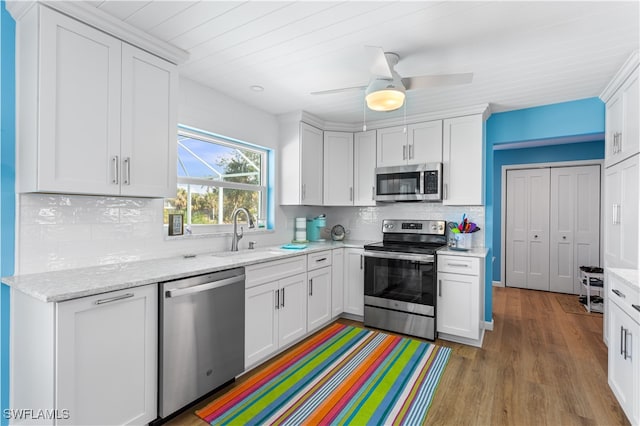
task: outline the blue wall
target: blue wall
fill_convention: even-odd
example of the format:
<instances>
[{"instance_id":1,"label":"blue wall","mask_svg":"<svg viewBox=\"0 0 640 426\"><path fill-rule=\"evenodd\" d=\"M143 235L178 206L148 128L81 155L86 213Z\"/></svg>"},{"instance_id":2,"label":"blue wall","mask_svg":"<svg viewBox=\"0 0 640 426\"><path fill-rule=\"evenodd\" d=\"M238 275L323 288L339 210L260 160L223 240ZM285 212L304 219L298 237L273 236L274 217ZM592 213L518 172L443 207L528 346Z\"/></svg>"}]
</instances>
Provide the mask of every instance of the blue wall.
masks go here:
<instances>
[{"instance_id":1,"label":"blue wall","mask_svg":"<svg viewBox=\"0 0 640 426\"><path fill-rule=\"evenodd\" d=\"M485 168L486 172L486 209L485 244L492 249L490 255L494 257L492 278L495 282L500 280L501 231L501 169L503 165L598 159L604 159L605 104L598 98L587 98L578 100L494 114L487 120L487 135ZM525 148L521 147L528 145L536 146Z\"/></svg>"},{"instance_id":2,"label":"blue wall","mask_svg":"<svg viewBox=\"0 0 640 426\"><path fill-rule=\"evenodd\" d=\"M6 10L4 0L0 4L0 109L1 113L0 124L0 276L12 275L14 271L15 205L15 56L15 23ZM0 407L2 411L9 407L9 290L6 285L1 285L0 292ZM8 425L8 420L0 414L0 425Z\"/></svg>"},{"instance_id":3,"label":"blue wall","mask_svg":"<svg viewBox=\"0 0 640 426\"><path fill-rule=\"evenodd\" d=\"M496 258L493 267L493 281L500 281L501 275L501 211L502 165L528 164L567 161L604 159L604 140L590 142L575 143L532 148L501 150L494 151L493 170L493 190L494 198L492 207L493 227L493 254Z\"/></svg>"}]
</instances>

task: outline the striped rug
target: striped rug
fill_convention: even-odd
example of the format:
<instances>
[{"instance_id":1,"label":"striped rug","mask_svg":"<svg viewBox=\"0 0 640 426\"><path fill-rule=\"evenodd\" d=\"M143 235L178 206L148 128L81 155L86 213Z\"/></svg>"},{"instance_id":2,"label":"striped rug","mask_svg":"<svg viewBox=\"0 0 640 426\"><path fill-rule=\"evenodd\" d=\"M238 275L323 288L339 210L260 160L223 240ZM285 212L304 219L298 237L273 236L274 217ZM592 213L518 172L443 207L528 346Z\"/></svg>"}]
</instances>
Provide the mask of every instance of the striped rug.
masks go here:
<instances>
[{"instance_id":1,"label":"striped rug","mask_svg":"<svg viewBox=\"0 0 640 426\"><path fill-rule=\"evenodd\" d=\"M451 353L450 349L419 341L335 323L298 346L265 370L258 373L195 413L210 424L251 425L301 425L353 424L358 425L388 424L409 425L420 424L424 422L436 388Z\"/></svg>"}]
</instances>

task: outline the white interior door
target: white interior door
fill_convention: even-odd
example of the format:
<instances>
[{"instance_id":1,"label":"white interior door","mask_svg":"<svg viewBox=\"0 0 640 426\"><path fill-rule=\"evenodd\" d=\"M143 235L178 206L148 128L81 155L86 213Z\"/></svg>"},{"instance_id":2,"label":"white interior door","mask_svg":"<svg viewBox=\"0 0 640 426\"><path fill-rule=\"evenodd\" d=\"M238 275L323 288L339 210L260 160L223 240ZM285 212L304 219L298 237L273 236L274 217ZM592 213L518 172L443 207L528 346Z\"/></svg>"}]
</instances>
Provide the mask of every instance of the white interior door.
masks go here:
<instances>
[{"instance_id":1,"label":"white interior door","mask_svg":"<svg viewBox=\"0 0 640 426\"><path fill-rule=\"evenodd\" d=\"M506 247L505 257L506 263L506 286L542 290L549 290L549 191L550 171L548 167L539 169L527 169L507 171Z\"/></svg>"},{"instance_id":2,"label":"white interior door","mask_svg":"<svg viewBox=\"0 0 640 426\"><path fill-rule=\"evenodd\" d=\"M566 293L579 293L580 289L578 279L579 275L578 268L582 266L599 266L600 226L600 169L598 165L588 166L551 168L550 236L550 291Z\"/></svg>"}]
</instances>

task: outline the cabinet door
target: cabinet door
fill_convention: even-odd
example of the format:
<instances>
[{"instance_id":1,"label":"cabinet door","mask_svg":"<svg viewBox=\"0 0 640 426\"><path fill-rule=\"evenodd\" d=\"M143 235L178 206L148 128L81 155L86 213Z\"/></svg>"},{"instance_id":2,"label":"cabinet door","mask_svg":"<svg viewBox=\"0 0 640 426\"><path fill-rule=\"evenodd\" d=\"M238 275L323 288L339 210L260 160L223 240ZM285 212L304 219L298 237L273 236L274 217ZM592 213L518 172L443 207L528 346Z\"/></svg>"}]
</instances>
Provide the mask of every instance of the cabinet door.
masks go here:
<instances>
[{"instance_id":1,"label":"cabinet door","mask_svg":"<svg viewBox=\"0 0 640 426\"><path fill-rule=\"evenodd\" d=\"M622 134L620 142L621 146L620 148L621 158L627 158L639 152L640 148L640 135L639 122L640 112L639 73L637 68L625 83L623 91L623 113Z\"/></svg>"},{"instance_id":2,"label":"cabinet door","mask_svg":"<svg viewBox=\"0 0 640 426\"><path fill-rule=\"evenodd\" d=\"M398 126L394 127L377 129L377 167L385 167L389 166L406 165L408 156L407 149L407 134L405 126Z\"/></svg>"},{"instance_id":3,"label":"cabinet door","mask_svg":"<svg viewBox=\"0 0 640 426\"><path fill-rule=\"evenodd\" d=\"M71 416L67 421L61 420L60 424L145 424L157 417L157 357L158 313L157 286L154 284L60 303L57 305L56 378L56 408L69 410Z\"/></svg>"},{"instance_id":4,"label":"cabinet door","mask_svg":"<svg viewBox=\"0 0 640 426\"><path fill-rule=\"evenodd\" d=\"M346 248L345 253L344 297L344 312L360 316L364 315L364 250L357 248Z\"/></svg>"},{"instance_id":5,"label":"cabinet door","mask_svg":"<svg viewBox=\"0 0 640 426\"><path fill-rule=\"evenodd\" d=\"M408 147L408 164L433 163L442 163L442 120L435 121L413 124L408 126L408 139L407 143Z\"/></svg>"},{"instance_id":6,"label":"cabinet door","mask_svg":"<svg viewBox=\"0 0 640 426\"><path fill-rule=\"evenodd\" d=\"M611 267L637 268L638 262L638 204L639 158L637 155L606 169L605 174L605 243L604 250L606 266Z\"/></svg>"},{"instance_id":7,"label":"cabinet door","mask_svg":"<svg viewBox=\"0 0 640 426\"><path fill-rule=\"evenodd\" d=\"M286 346L304 335L307 330L307 298L306 294L307 286L306 273L287 278L279 281L280 295L280 306L278 311L279 347Z\"/></svg>"},{"instance_id":8,"label":"cabinet door","mask_svg":"<svg viewBox=\"0 0 640 426\"><path fill-rule=\"evenodd\" d=\"M344 311L344 256L345 250L341 248L332 250L332 264L331 287L331 296L332 318L339 316Z\"/></svg>"},{"instance_id":9,"label":"cabinet door","mask_svg":"<svg viewBox=\"0 0 640 426\"><path fill-rule=\"evenodd\" d=\"M122 45L122 117L121 140L121 194L131 196L158 197L176 197L177 114L177 67L155 56L127 44Z\"/></svg>"},{"instance_id":10,"label":"cabinet door","mask_svg":"<svg viewBox=\"0 0 640 426\"><path fill-rule=\"evenodd\" d=\"M40 7L41 18L39 79L38 112L39 127L38 134L37 170L32 171L37 175L36 190L46 192L101 194L119 194L119 189L117 172L120 146L121 66L121 41L45 7Z\"/></svg>"},{"instance_id":11,"label":"cabinet door","mask_svg":"<svg viewBox=\"0 0 640 426\"><path fill-rule=\"evenodd\" d=\"M332 316L332 295L331 280L332 272L331 267L327 267L309 272L307 276L309 288L307 310L307 331L310 332L319 328L331 320Z\"/></svg>"},{"instance_id":12,"label":"cabinet door","mask_svg":"<svg viewBox=\"0 0 640 426\"><path fill-rule=\"evenodd\" d=\"M267 357L278 349L278 329L277 316L279 301L275 291L278 287L278 282L276 281L250 288L245 290L245 369L254 364Z\"/></svg>"},{"instance_id":13,"label":"cabinet door","mask_svg":"<svg viewBox=\"0 0 640 426\"><path fill-rule=\"evenodd\" d=\"M637 342L638 338L637 331L638 326L629 316L620 309L616 303L609 303L610 310L609 317L608 373L608 381L609 385L621 406L631 421L633 416L633 405L638 403L633 399L634 385L634 362L638 363L636 358L638 353L632 351L638 347ZM636 422L632 424L637 424L637 418Z\"/></svg>"},{"instance_id":14,"label":"cabinet door","mask_svg":"<svg viewBox=\"0 0 640 426\"><path fill-rule=\"evenodd\" d=\"M479 313L479 280L477 276L455 274L438 272L437 324L437 331L439 332L472 339L478 339L480 334Z\"/></svg>"},{"instance_id":15,"label":"cabinet door","mask_svg":"<svg viewBox=\"0 0 640 426\"><path fill-rule=\"evenodd\" d=\"M346 206L353 205L354 195L354 169L353 165L354 157L354 153L353 134L345 132L336 132L324 131L324 145L323 149L324 155L324 205L329 205Z\"/></svg>"},{"instance_id":16,"label":"cabinet door","mask_svg":"<svg viewBox=\"0 0 640 426\"><path fill-rule=\"evenodd\" d=\"M371 206L375 205L375 179L376 157L376 130L372 130L365 132L354 133L354 166L353 170L354 188L354 200L353 204L357 206Z\"/></svg>"},{"instance_id":17,"label":"cabinet door","mask_svg":"<svg viewBox=\"0 0 640 426\"><path fill-rule=\"evenodd\" d=\"M305 123L300 123L300 147L301 193L301 204L306 205L323 205L323 132Z\"/></svg>"},{"instance_id":18,"label":"cabinet door","mask_svg":"<svg viewBox=\"0 0 640 426\"><path fill-rule=\"evenodd\" d=\"M444 131L443 136L443 205L482 205L484 197L483 150L483 119L482 114L443 120Z\"/></svg>"}]
</instances>

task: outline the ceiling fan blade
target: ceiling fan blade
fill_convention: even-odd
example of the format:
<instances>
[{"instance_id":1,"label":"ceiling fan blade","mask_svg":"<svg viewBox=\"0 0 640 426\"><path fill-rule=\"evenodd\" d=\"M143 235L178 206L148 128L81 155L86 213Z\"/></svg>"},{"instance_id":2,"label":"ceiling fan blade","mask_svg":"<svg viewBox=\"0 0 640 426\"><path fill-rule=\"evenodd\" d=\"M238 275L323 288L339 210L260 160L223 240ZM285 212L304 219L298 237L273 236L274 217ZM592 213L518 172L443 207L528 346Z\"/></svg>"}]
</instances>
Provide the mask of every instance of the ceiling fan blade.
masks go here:
<instances>
[{"instance_id":1,"label":"ceiling fan blade","mask_svg":"<svg viewBox=\"0 0 640 426\"><path fill-rule=\"evenodd\" d=\"M402 82L407 90L421 89L425 88L472 83L471 82L473 78L473 73L460 73L456 74L426 75L421 76L402 78Z\"/></svg>"},{"instance_id":2,"label":"ceiling fan blade","mask_svg":"<svg viewBox=\"0 0 640 426\"><path fill-rule=\"evenodd\" d=\"M321 91L311 92L312 95L320 95L333 94L345 92L366 90L367 86L354 86L352 87L348 87L336 89L327 90Z\"/></svg>"},{"instance_id":3,"label":"ceiling fan blade","mask_svg":"<svg viewBox=\"0 0 640 426\"><path fill-rule=\"evenodd\" d=\"M370 70L371 74L380 77L392 79L393 77L392 73L392 69L385 55L384 51L381 47L375 46L364 46L373 57L372 60L372 65Z\"/></svg>"}]
</instances>

